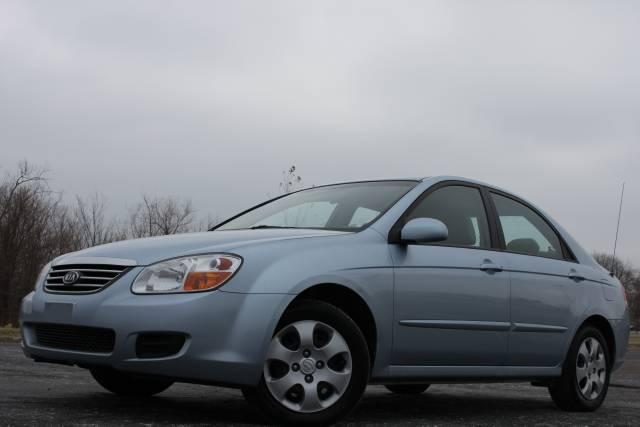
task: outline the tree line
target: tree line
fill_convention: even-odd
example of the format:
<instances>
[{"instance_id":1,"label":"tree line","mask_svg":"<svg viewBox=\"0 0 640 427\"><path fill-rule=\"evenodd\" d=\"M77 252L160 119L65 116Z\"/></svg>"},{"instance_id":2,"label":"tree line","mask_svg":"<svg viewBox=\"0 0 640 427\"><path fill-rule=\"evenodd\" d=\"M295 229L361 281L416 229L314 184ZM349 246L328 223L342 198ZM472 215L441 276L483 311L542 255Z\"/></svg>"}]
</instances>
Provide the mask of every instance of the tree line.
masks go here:
<instances>
[{"instance_id":1,"label":"tree line","mask_svg":"<svg viewBox=\"0 0 640 427\"><path fill-rule=\"evenodd\" d=\"M53 190L44 170L33 166L26 161L19 164L15 172L6 174L0 181L0 325L17 324L19 303L23 297L31 291L42 267L52 259L62 254L120 240L206 230L212 227L216 221L209 217L203 220L197 218L191 201L170 197L155 197L143 195L140 202L122 219L107 216L107 199L99 193L85 199L77 195L72 202L65 202L62 194Z\"/></svg>"},{"instance_id":2,"label":"tree line","mask_svg":"<svg viewBox=\"0 0 640 427\"><path fill-rule=\"evenodd\" d=\"M52 190L44 170L37 168L23 161L14 173L5 175L0 182L0 325L17 324L20 300L32 290L42 266L59 255L85 248L120 240L206 230L215 225L216 221L208 217L204 220L197 220L191 201L170 197L154 197L143 195L140 202L131 210L126 218L120 219L106 216L107 200L100 193L88 198L77 197L70 203L64 203L61 193ZM595 253L594 258L621 280L626 290L633 324L640 326L640 271L629 263L604 253ZM280 186L282 191L288 193L300 185L302 181L293 166L284 172Z\"/></svg>"}]
</instances>

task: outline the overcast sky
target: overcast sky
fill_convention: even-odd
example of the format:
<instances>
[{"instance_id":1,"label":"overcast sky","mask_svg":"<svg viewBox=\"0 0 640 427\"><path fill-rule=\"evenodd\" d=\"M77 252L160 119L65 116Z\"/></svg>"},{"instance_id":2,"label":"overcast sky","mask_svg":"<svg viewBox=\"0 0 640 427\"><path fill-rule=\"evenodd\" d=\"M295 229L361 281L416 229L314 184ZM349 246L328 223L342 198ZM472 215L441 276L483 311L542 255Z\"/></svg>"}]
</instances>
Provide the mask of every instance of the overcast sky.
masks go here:
<instances>
[{"instance_id":1,"label":"overcast sky","mask_svg":"<svg viewBox=\"0 0 640 427\"><path fill-rule=\"evenodd\" d=\"M191 198L200 214L224 217L279 192L278 184L284 169L295 163L307 186L356 179L452 174L475 178L509 189L536 203L563 224L589 250L612 251L621 182L627 183L618 254L640 266L640 7L639 1L418 1L412 2L244 1L0 1L0 173L11 172L22 158L48 168L52 186L70 195L101 192L109 199L113 213L125 214L143 193Z\"/></svg>"}]
</instances>

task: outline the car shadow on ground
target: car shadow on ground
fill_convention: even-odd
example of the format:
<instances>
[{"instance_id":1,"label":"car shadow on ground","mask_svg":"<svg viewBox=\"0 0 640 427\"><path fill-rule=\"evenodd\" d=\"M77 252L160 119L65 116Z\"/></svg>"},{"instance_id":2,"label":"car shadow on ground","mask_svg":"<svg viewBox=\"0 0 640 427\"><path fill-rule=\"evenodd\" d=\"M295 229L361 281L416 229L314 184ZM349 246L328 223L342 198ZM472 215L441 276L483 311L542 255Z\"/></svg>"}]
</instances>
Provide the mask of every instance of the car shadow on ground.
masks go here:
<instances>
[{"instance_id":1,"label":"car shadow on ground","mask_svg":"<svg viewBox=\"0 0 640 427\"><path fill-rule=\"evenodd\" d=\"M484 395L480 390L462 395L458 392L453 393L431 390L421 395L396 395L389 393L380 393L366 396L349 418L348 422L365 423L408 424L412 423L423 424L425 420L435 424L515 424L515 420L521 419L525 415L537 418L541 418L557 411L551 399L525 398L515 396L516 392L511 396L495 397Z\"/></svg>"},{"instance_id":2,"label":"car shadow on ground","mask_svg":"<svg viewBox=\"0 0 640 427\"><path fill-rule=\"evenodd\" d=\"M173 397L170 392L151 398L124 398L101 392L86 393L74 396L57 397L53 395L45 399L37 399L37 404L41 409L44 404L57 413L68 413L70 423L153 424L216 424L255 425L264 424L263 418L243 400L238 391L230 390L222 396L218 393L211 399L204 392L196 395ZM385 424L423 424L426 419L431 423L458 423L467 421L474 424L513 424L517 419L525 423L526 417L538 418L557 411L550 400L526 399L515 397L489 397L481 395L464 395L434 392L415 396L396 395L384 392L368 393L350 416L346 419L344 423Z\"/></svg>"}]
</instances>

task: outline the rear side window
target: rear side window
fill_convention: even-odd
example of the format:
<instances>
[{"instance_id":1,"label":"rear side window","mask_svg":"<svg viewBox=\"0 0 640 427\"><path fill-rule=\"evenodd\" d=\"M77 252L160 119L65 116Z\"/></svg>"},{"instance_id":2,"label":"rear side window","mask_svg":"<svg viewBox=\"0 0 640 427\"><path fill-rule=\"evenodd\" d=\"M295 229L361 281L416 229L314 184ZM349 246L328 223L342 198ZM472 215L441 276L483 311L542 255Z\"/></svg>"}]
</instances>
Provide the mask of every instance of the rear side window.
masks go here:
<instances>
[{"instance_id":1,"label":"rear side window","mask_svg":"<svg viewBox=\"0 0 640 427\"><path fill-rule=\"evenodd\" d=\"M440 220L448 227L449 238L439 244L483 248L490 248L490 236L487 218L480 191L476 188L452 185L435 190L419 203L410 214L407 220L418 218L432 218Z\"/></svg>"},{"instance_id":2,"label":"rear side window","mask_svg":"<svg viewBox=\"0 0 640 427\"><path fill-rule=\"evenodd\" d=\"M492 197L497 211L507 251L556 259L564 259L559 237L544 219L534 211L521 203L507 197L492 193Z\"/></svg>"}]
</instances>

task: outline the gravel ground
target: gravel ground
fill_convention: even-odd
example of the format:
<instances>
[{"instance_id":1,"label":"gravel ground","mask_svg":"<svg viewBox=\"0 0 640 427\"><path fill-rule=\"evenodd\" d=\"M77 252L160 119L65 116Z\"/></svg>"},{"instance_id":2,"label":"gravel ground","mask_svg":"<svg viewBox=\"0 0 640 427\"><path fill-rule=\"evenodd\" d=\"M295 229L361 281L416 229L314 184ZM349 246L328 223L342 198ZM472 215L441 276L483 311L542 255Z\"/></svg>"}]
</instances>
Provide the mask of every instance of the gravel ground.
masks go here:
<instances>
[{"instance_id":1,"label":"gravel ground","mask_svg":"<svg viewBox=\"0 0 640 427\"><path fill-rule=\"evenodd\" d=\"M95 383L87 372L79 368L36 363L24 357L17 344L0 344L0 425L47 424L86 425L222 424L227 425L260 425L260 416L245 403L239 391L214 387L177 384L158 396L146 399L121 399L104 391ZM640 425L640 350L630 351L622 369L615 373L608 396L603 406L596 413L564 413L555 408L546 390L521 383L511 384L434 385L423 395L406 397L393 395L380 386L370 386L360 405L345 421L345 425L559 425Z\"/></svg>"}]
</instances>

